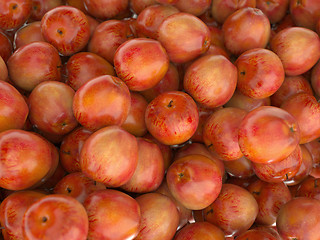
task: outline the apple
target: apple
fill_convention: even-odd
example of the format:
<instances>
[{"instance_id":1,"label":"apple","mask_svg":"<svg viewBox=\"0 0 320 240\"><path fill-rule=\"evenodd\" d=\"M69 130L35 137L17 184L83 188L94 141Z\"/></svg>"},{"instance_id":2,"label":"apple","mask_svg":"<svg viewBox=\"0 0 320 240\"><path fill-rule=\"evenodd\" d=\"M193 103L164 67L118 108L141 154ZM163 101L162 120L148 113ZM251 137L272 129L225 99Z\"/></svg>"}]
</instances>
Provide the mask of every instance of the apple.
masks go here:
<instances>
[{"instance_id":1,"label":"apple","mask_svg":"<svg viewBox=\"0 0 320 240\"><path fill-rule=\"evenodd\" d=\"M24 98L16 88L10 84L4 81L0 81L0 93L1 91L0 98L0 132L11 129L23 129L27 119L29 113L29 109L27 104Z\"/></svg>"},{"instance_id":2,"label":"apple","mask_svg":"<svg viewBox=\"0 0 320 240\"><path fill-rule=\"evenodd\" d=\"M76 239L83 240L87 239L88 229L88 215L83 205L75 199L71 197L59 194L51 194L41 198L33 203L26 211L23 217L22 230L24 239L41 239L45 238L66 239Z\"/></svg>"},{"instance_id":3,"label":"apple","mask_svg":"<svg viewBox=\"0 0 320 240\"><path fill-rule=\"evenodd\" d=\"M269 50L260 48L254 48L246 51L239 56L236 61L235 64L238 70L238 74L237 89L242 93L252 98L258 98L258 99L270 97L272 95L281 87L283 82L285 78L285 73L280 58L276 54Z\"/></svg>"},{"instance_id":4,"label":"apple","mask_svg":"<svg viewBox=\"0 0 320 240\"><path fill-rule=\"evenodd\" d=\"M176 63L184 63L192 60L199 56L207 51L209 47L211 42L211 38L210 31L204 22L198 18L193 15L188 13L183 13L181 12L173 14L165 19L160 25L158 29L158 39L167 51L170 61ZM188 41L183 41L183 39L188 39Z\"/></svg>"},{"instance_id":5,"label":"apple","mask_svg":"<svg viewBox=\"0 0 320 240\"><path fill-rule=\"evenodd\" d=\"M109 75L102 75L93 79L92 79L81 86L76 92L73 99L73 112L76 119L80 124L90 130L95 131L103 127L111 125L117 125L121 126L124 122L129 114L131 101L129 89L123 81L117 77Z\"/></svg>"},{"instance_id":6,"label":"apple","mask_svg":"<svg viewBox=\"0 0 320 240\"><path fill-rule=\"evenodd\" d=\"M60 135L64 135L72 131L79 124L74 116L72 107L75 91L71 87L64 83L55 81L44 81L39 84L34 88L29 96L28 101L29 111L29 118L30 122L36 126L40 130L49 133Z\"/></svg>"},{"instance_id":7,"label":"apple","mask_svg":"<svg viewBox=\"0 0 320 240\"><path fill-rule=\"evenodd\" d=\"M145 116L145 120L147 128L150 134L154 136L157 140L164 144L168 145L172 145L179 144L183 143L192 137L196 130L198 125L199 117L197 106L193 99L186 93L179 91L169 91L161 94L151 101L148 105L146 109Z\"/></svg>"},{"instance_id":8,"label":"apple","mask_svg":"<svg viewBox=\"0 0 320 240\"><path fill-rule=\"evenodd\" d=\"M27 21L31 14L32 8L32 0L8 0L6 1L2 1L0 4L0 13L1 17L0 22L0 29L7 30L14 30L19 28L20 27Z\"/></svg>"},{"instance_id":9,"label":"apple","mask_svg":"<svg viewBox=\"0 0 320 240\"><path fill-rule=\"evenodd\" d=\"M130 2L129 2L131 10L138 15L139 14L147 7L153 5L157 3L156 0L130 0Z\"/></svg>"},{"instance_id":10,"label":"apple","mask_svg":"<svg viewBox=\"0 0 320 240\"><path fill-rule=\"evenodd\" d=\"M311 30L305 28L299 27L289 27L279 32L271 38L270 44L271 50L276 53L281 60L285 71L285 74L289 76L295 76L300 75L306 72L312 68L316 64L320 57L320 40L318 34Z\"/></svg>"},{"instance_id":11,"label":"apple","mask_svg":"<svg viewBox=\"0 0 320 240\"><path fill-rule=\"evenodd\" d=\"M30 92L40 83L46 81L61 81L61 60L58 52L55 47L50 44L46 42L32 42L20 48L13 53L8 60L7 64L10 78L11 81L18 87L29 92Z\"/></svg>"},{"instance_id":12,"label":"apple","mask_svg":"<svg viewBox=\"0 0 320 240\"><path fill-rule=\"evenodd\" d=\"M30 18L31 19L34 21L40 21L46 12L47 12L52 9L61 5L63 5L64 1L62 0L32 0L32 10Z\"/></svg>"},{"instance_id":13,"label":"apple","mask_svg":"<svg viewBox=\"0 0 320 240\"><path fill-rule=\"evenodd\" d=\"M277 238L270 233L262 230L256 229L251 229L243 233L236 238L238 240L258 239L269 240L277 240Z\"/></svg>"},{"instance_id":14,"label":"apple","mask_svg":"<svg viewBox=\"0 0 320 240\"><path fill-rule=\"evenodd\" d=\"M114 59L114 55L118 47L123 43L129 39L132 39L134 35L130 27L129 23L120 20L113 19L102 22L98 25L94 31L88 44L88 51L96 54L102 57L112 64Z\"/></svg>"},{"instance_id":15,"label":"apple","mask_svg":"<svg viewBox=\"0 0 320 240\"><path fill-rule=\"evenodd\" d=\"M238 136L240 149L246 158L254 162L264 164L262 163L267 163L281 161L287 157L295 150L299 143L300 139L300 130L298 122L290 113L280 108L272 106L261 106L248 113L241 122L239 128Z\"/></svg>"},{"instance_id":16,"label":"apple","mask_svg":"<svg viewBox=\"0 0 320 240\"><path fill-rule=\"evenodd\" d=\"M80 165L83 173L88 177L109 187L118 187L128 182L135 172L138 162L138 145L136 137L132 135L120 127L115 125L111 126L105 127L95 132L87 138L81 150L80 157Z\"/></svg>"},{"instance_id":17,"label":"apple","mask_svg":"<svg viewBox=\"0 0 320 240\"><path fill-rule=\"evenodd\" d=\"M85 83L90 80L103 75L110 75L115 76L115 72L113 66L107 61L105 59L94 53L88 52L81 52L73 55L69 58L66 64L66 79L67 77L66 83L70 86L76 91Z\"/></svg>"},{"instance_id":18,"label":"apple","mask_svg":"<svg viewBox=\"0 0 320 240\"><path fill-rule=\"evenodd\" d=\"M170 198L162 194L158 193L145 193L135 198L138 203L140 207L141 215L141 219L139 228L139 232L135 240L171 240L175 234L179 223L179 214L175 204Z\"/></svg>"},{"instance_id":19,"label":"apple","mask_svg":"<svg viewBox=\"0 0 320 240\"><path fill-rule=\"evenodd\" d=\"M206 156L198 154L192 154L176 159L170 166L166 175L166 180L170 191L174 198L187 208L193 210L199 210L209 206L217 197L220 192L222 184L222 178L221 171L216 163Z\"/></svg>"},{"instance_id":20,"label":"apple","mask_svg":"<svg viewBox=\"0 0 320 240\"><path fill-rule=\"evenodd\" d=\"M223 105L229 101L233 94L236 88L237 84L237 69L228 59L221 55L208 55L199 58L192 63L187 69L184 76L183 83L184 90L188 93L194 98L196 102L205 107L210 108L215 108Z\"/></svg>"},{"instance_id":21,"label":"apple","mask_svg":"<svg viewBox=\"0 0 320 240\"><path fill-rule=\"evenodd\" d=\"M12 42L4 32L0 31L0 55L6 63L8 59L11 56L13 48Z\"/></svg>"},{"instance_id":22,"label":"apple","mask_svg":"<svg viewBox=\"0 0 320 240\"><path fill-rule=\"evenodd\" d=\"M44 39L55 47L56 47L60 54L65 56L69 56L75 53L81 51L85 47L89 40L90 36L90 28L88 20L83 12L76 8L69 6L59 6L52 9L45 13L41 20L41 29Z\"/></svg>"},{"instance_id":23,"label":"apple","mask_svg":"<svg viewBox=\"0 0 320 240\"><path fill-rule=\"evenodd\" d=\"M266 0L256 0L256 7L262 10L262 11L268 18L271 24L277 23L281 21L285 16L287 12L289 5L290 0L276 0L272 1Z\"/></svg>"},{"instance_id":24,"label":"apple","mask_svg":"<svg viewBox=\"0 0 320 240\"><path fill-rule=\"evenodd\" d=\"M246 7L247 8L242 8L229 15L227 19L223 22L222 28L225 46L231 53L235 55L239 55L248 50L256 48L265 48L269 40L271 32L270 24L269 20L265 14L258 8Z\"/></svg>"},{"instance_id":25,"label":"apple","mask_svg":"<svg viewBox=\"0 0 320 240\"><path fill-rule=\"evenodd\" d=\"M41 30L40 21L36 21L24 25L24 26L18 29L15 34L14 39L13 45L15 46L15 49L17 49L32 42L41 41L45 41L42 35Z\"/></svg>"},{"instance_id":26,"label":"apple","mask_svg":"<svg viewBox=\"0 0 320 240\"><path fill-rule=\"evenodd\" d=\"M114 65L117 76L125 82L130 90L135 91L143 91L155 86L165 75L169 67L169 61L167 53L159 41L151 39L143 38L136 38L134 39L128 40L119 46L115 53L114 58Z\"/></svg>"},{"instance_id":27,"label":"apple","mask_svg":"<svg viewBox=\"0 0 320 240\"><path fill-rule=\"evenodd\" d=\"M8 69L6 64L1 56L0 57L0 80L3 81L8 81Z\"/></svg>"},{"instance_id":28,"label":"apple","mask_svg":"<svg viewBox=\"0 0 320 240\"><path fill-rule=\"evenodd\" d=\"M229 161L223 161L226 172L231 176L237 178L249 178L255 175L252 165L252 162L248 159L246 157L242 156L241 158L235 160Z\"/></svg>"},{"instance_id":29,"label":"apple","mask_svg":"<svg viewBox=\"0 0 320 240\"><path fill-rule=\"evenodd\" d=\"M176 7L182 12L186 12L196 16L199 16L211 8L212 0L177 0L177 2L173 5Z\"/></svg>"},{"instance_id":30,"label":"apple","mask_svg":"<svg viewBox=\"0 0 320 240\"><path fill-rule=\"evenodd\" d=\"M88 12L88 13L94 17L99 19L104 20L110 19L115 17L122 12L126 10L129 5L129 0L83 0L85 8Z\"/></svg>"},{"instance_id":31,"label":"apple","mask_svg":"<svg viewBox=\"0 0 320 240\"><path fill-rule=\"evenodd\" d=\"M31 187L40 181L49 171L52 165L52 148L46 140L32 132L16 129L12 129L0 133L0 145L1 159L0 163L2 171L0 177L0 187L11 190L23 190Z\"/></svg>"},{"instance_id":32,"label":"apple","mask_svg":"<svg viewBox=\"0 0 320 240\"><path fill-rule=\"evenodd\" d=\"M314 30L316 29L317 20L319 19L320 15L320 5L318 1L316 0L309 0L301 2L297 0L292 0L290 1L289 10L291 15L294 22L296 26L307 28Z\"/></svg>"},{"instance_id":33,"label":"apple","mask_svg":"<svg viewBox=\"0 0 320 240\"><path fill-rule=\"evenodd\" d=\"M198 238L204 240L224 240L225 238L224 233L221 229L214 225L210 223L206 222L197 222L185 226L179 231L177 233L174 239L175 240L179 240L194 239Z\"/></svg>"}]
</instances>

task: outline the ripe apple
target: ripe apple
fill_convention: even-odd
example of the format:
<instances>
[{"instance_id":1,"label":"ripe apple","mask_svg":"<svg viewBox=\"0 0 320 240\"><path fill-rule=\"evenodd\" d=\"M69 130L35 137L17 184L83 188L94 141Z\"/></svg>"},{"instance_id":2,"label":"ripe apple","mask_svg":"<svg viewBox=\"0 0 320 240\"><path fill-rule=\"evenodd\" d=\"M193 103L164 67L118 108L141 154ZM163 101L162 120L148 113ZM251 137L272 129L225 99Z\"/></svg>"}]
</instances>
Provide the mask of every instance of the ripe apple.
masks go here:
<instances>
[{"instance_id":1,"label":"ripe apple","mask_svg":"<svg viewBox=\"0 0 320 240\"><path fill-rule=\"evenodd\" d=\"M262 106L253 110L246 115L240 124L238 134L240 150L251 161L259 163L267 163L280 161L289 156L296 148L300 140L300 129L297 120L288 112L280 108L272 106Z\"/></svg>"},{"instance_id":2,"label":"ripe apple","mask_svg":"<svg viewBox=\"0 0 320 240\"><path fill-rule=\"evenodd\" d=\"M118 77L122 79L127 85L130 90L135 91L143 91L155 86L165 75L168 69L169 65L169 60L166 51L162 46L159 41L151 39L143 38L136 38L127 41L120 45L116 51L114 57L114 66Z\"/></svg>"},{"instance_id":3,"label":"ripe apple","mask_svg":"<svg viewBox=\"0 0 320 240\"><path fill-rule=\"evenodd\" d=\"M90 28L88 20L83 12L76 8L69 6L60 6L54 8L49 11L42 17L41 22L41 29L44 39L55 47L56 47L60 54L65 56L69 56L75 53L81 51L85 47L89 40L90 36Z\"/></svg>"},{"instance_id":4,"label":"ripe apple","mask_svg":"<svg viewBox=\"0 0 320 240\"><path fill-rule=\"evenodd\" d=\"M177 0L177 2L173 5L176 7L182 12L186 12L196 16L199 16L206 12L206 11L210 9L212 2L212 0Z\"/></svg>"},{"instance_id":5,"label":"ripe apple","mask_svg":"<svg viewBox=\"0 0 320 240\"><path fill-rule=\"evenodd\" d=\"M118 126L115 125L111 126L105 127L95 132L87 138L82 148L80 155L80 165L83 173L88 177L98 182L100 182L110 187L118 187L128 182L134 173L138 163L138 145L136 137L132 135Z\"/></svg>"},{"instance_id":6,"label":"ripe apple","mask_svg":"<svg viewBox=\"0 0 320 240\"><path fill-rule=\"evenodd\" d=\"M32 204L26 211L23 217L23 222L22 227L24 239L43 239L47 238L62 239L76 239L83 240L87 239L88 229L88 215L83 205L75 199L71 197L59 194L51 194L41 198Z\"/></svg>"},{"instance_id":7,"label":"ripe apple","mask_svg":"<svg viewBox=\"0 0 320 240\"><path fill-rule=\"evenodd\" d=\"M36 21L24 25L24 26L18 29L15 34L13 46L14 44L15 48L16 49L17 49L32 42L41 41L45 41L42 35L41 30L40 21Z\"/></svg>"},{"instance_id":8,"label":"ripe apple","mask_svg":"<svg viewBox=\"0 0 320 240\"><path fill-rule=\"evenodd\" d=\"M96 18L103 20L111 19L115 17L122 12L126 10L129 5L129 0L83 0L85 7L89 14Z\"/></svg>"},{"instance_id":9,"label":"ripe apple","mask_svg":"<svg viewBox=\"0 0 320 240\"><path fill-rule=\"evenodd\" d=\"M229 176L231 176L237 178L249 178L255 175L252 165L252 161L243 156L240 158L235 160L229 161L223 161L223 162L225 169Z\"/></svg>"},{"instance_id":10,"label":"ripe apple","mask_svg":"<svg viewBox=\"0 0 320 240\"><path fill-rule=\"evenodd\" d=\"M196 130L198 125L199 117L197 106L193 99L187 94L181 91L171 91L169 92L165 92L161 94L154 99L148 104L145 115L145 120L148 131L159 141L164 144L169 145L181 144L188 140L194 134Z\"/></svg>"},{"instance_id":11,"label":"ripe apple","mask_svg":"<svg viewBox=\"0 0 320 240\"><path fill-rule=\"evenodd\" d=\"M289 1L291 0L276 0L272 1L266 0L256 0L256 7L262 10L262 11L268 18L269 19L271 24L277 23L281 21L285 16L287 12L289 5Z\"/></svg>"},{"instance_id":12,"label":"ripe apple","mask_svg":"<svg viewBox=\"0 0 320 240\"><path fill-rule=\"evenodd\" d=\"M13 53L8 60L7 64L10 77L10 80L18 87L29 92L33 90L40 82L47 81L60 81L61 77L61 60L58 52L55 47L50 44L46 42L32 42L20 48Z\"/></svg>"},{"instance_id":13,"label":"ripe apple","mask_svg":"<svg viewBox=\"0 0 320 240\"><path fill-rule=\"evenodd\" d=\"M61 5L63 5L64 1L62 0L32 0L32 10L30 18L31 19L34 21L40 21L46 12L47 12L52 9Z\"/></svg>"},{"instance_id":14,"label":"ripe apple","mask_svg":"<svg viewBox=\"0 0 320 240\"><path fill-rule=\"evenodd\" d=\"M167 172L166 179L168 187L174 198L184 205L187 208L193 210L199 210L208 206L216 199L220 192L222 183L222 176L219 167L209 158L203 155L193 154L175 160L170 166Z\"/></svg>"}]
</instances>

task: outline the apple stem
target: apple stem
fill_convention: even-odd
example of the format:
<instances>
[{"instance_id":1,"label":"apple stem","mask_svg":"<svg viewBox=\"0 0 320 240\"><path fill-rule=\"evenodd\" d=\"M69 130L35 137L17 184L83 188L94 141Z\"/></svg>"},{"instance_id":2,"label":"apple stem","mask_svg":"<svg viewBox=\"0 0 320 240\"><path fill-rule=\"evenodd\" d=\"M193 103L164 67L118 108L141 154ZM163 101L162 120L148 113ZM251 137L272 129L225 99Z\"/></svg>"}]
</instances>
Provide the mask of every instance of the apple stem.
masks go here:
<instances>
[{"instance_id":1,"label":"apple stem","mask_svg":"<svg viewBox=\"0 0 320 240\"><path fill-rule=\"evenodd\" d=\"M167 105L169 108L172 107L173 100L170 100L169 104Z\"/></svg>"},{"instance_id":2,"label":"apple stem","mask_svg":"<svg viewBox=\"0 0 320 240\"><path fill-rule=\"evenodd\" d=\"M43 224L44 223L47 222L48 218L47 220L47 217L44 216L42 219Z\"/></svg>"}]
</instances>

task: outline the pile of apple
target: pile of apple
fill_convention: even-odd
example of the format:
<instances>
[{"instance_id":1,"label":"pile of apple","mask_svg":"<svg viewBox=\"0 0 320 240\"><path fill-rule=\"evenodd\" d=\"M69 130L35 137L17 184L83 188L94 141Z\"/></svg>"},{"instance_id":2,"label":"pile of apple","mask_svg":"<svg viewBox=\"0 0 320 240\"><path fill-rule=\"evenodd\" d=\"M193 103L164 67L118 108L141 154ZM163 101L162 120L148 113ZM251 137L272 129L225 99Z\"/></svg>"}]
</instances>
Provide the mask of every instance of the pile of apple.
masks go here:
<instances>
[{"instance_id":1,"label":"pile of apple","mask_svg":"<svg viewBox=\"0 0 320 240\"><path fill-rule=\"evenodd\" d=\"M3 239L102 240L123 240L127 239L148 240L252 240L320 240L320 103L320 0L65 0L0 0L0 221Z\"/></svg>"}]
</instances>

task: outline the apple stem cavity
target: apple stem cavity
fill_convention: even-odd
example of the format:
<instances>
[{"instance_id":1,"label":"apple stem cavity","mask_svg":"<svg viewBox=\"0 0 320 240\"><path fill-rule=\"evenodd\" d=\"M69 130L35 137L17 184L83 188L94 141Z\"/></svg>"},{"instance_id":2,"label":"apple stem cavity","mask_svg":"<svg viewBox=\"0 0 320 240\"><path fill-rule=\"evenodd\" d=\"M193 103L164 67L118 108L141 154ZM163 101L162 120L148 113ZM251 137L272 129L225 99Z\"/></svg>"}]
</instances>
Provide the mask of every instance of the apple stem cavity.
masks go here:
<instances>
[{"instance_id":1,"label":"apple stem cavity","mask_svg":"<svg viewBox=\"0 0 320 240\"><path fill-rule=\"evenodd\" d=\"M170 100L169 104L167 105L170 109L173 105L172 102L173 104L173 100Z\"/></svg>"}]
</instances>

